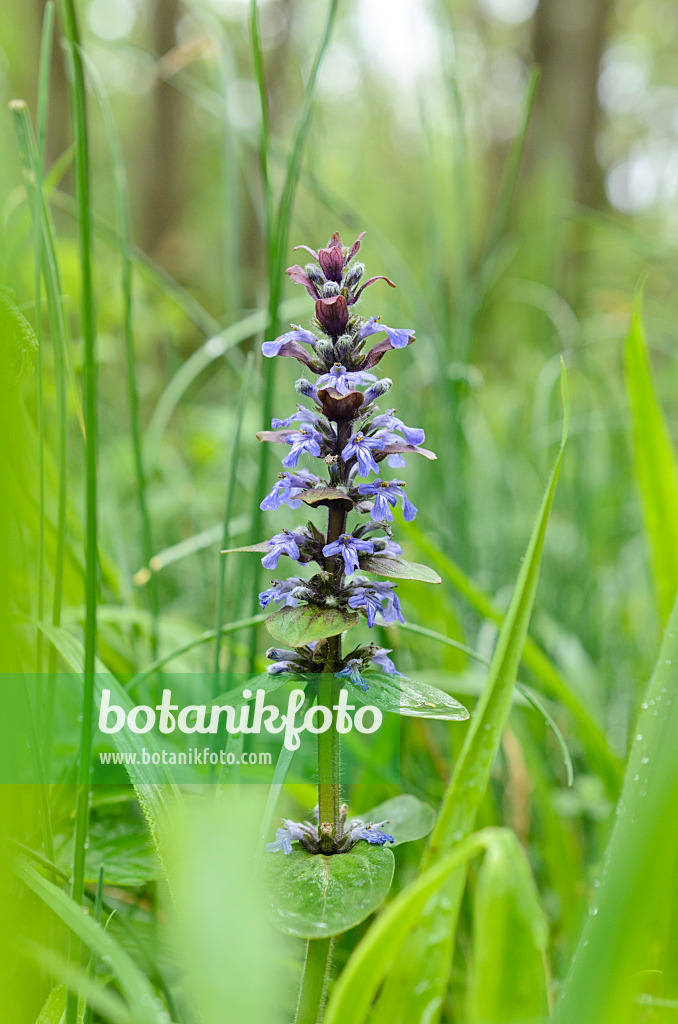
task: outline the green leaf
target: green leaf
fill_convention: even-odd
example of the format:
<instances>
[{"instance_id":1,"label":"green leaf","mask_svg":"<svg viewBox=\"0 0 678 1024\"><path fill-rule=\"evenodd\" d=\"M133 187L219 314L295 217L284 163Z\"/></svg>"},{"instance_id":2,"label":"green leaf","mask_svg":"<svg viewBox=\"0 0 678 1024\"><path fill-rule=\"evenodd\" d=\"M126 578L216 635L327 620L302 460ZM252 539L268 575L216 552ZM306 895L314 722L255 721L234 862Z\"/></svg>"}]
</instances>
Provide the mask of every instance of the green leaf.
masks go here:
<instances>
[{"instance_id":1,"label":"green leaf","mask_svg":"<svg viewBox=\"0 0 678 1024\"><path fill-rule=\"evenodd\" d=\"M95 1011L110 1024L138 1024L149 1019L133 1013L119 995L112 990L109 984L110 978L95 981L90 972L76 967L67 958L47 947L29 940L25 946L27 955L44 971L63 981L66 991L72 993L82 1000L86 1000L88 1010ZM63 1024L65 1016L53 1017L49 1020L49 1024ZM85 1019L84 1015L78 1015L78 1024L84 1024Z\"/></svg>"},{"instance_id":2,"label":"green leaf","mask_svg":"<svg viewBox=\"0 0 678 1024\"><path fill-rule=\"evenodd\" d=\"M359 619L357 614L343 611L337 608L323 608L313 605L293 607L284 607L266 619L266 625L271 635L279 642L294 648L331 636L335 636L356 625Z\"/></svg>"},{"instance_id":3,"label":"green leaf","mask_svg":"<svg viewBox=\"0 0 678 1024\"><path fill-rule=\"evenodd\" d=\"M386 830L395 837L395 845L399 845L419 839L429 834L435 822L436 815L434 809L410 794L400 794L363 813L357 814L356 818L366 823L375 822L386 820L388 824Z\"/></svg>"},{"instance_id":4,"label":"green leaf","mask_svg":"<svg viewBox=\"0 0 678 1024\"><path fill-rule=\"evenodd\" d=\"M437 572L427 566L417 563L407 561L401 558L390 556L375 555L365 557L360 560L360 568L379 575L438 584L443 581Z\"/></svg>"},{"instance_id":5,"label":"green leaf","mask_svg":"<svg viewBox=\"0 0 678 1024\"><path fill-rule=\"evenodd\" d=\"M344 932L363 921L382 903L389 891L394 871L394 859L390 849L359 842L350 853L328 856L311 854L303 850L293 850L291 854L268 854L264 862L264 876L270 902L273 922L285 933L303 938L324 938Z\"/></svg>"},{"instance_id":6,"label":"green leaf","mask_svg":"<svg viewBox=\"0 0 678 1024\"><path fill-rule=\"evenodd\" d=\"M237 708L245 704L252 698L243 696L246 689L253 695L260 689L267 693L272 693L286 685L294 676L289 673L273 674L264 672L248 680L237 687L216 697L211 703L218 705L227 705Z\"/></svg>"},{"instance_id":7,"label":"green leaf","mask_svg":"<svg viewBox=\"0 0 678 1024\"><path fill-rule=\"evenodd\" d=\"M269 551L270 545L268 541L264 541L255 544L243 546L235 548L227 549L220 551L220 554L238 553L245 552L255 552L260 553Z\"/></svg>"},{"instance_id":8,"label":"green leaf","mask_svg":"<svg viewBox=\"0 0 678 1024\"><path fill-rule=\"evenodd\" d=\"M450 876L465 866L469 860L495 844L507 842L508 830L488 828L463 840L453 850L402 890L396 897L379 915L353 951L333 990L325 1015L324 1024L338 1024L350 1020L351 1024L364 1024L376 994L385 976L404 960L398 956L406 940L421 917L423 909L429 899L444 886ZM411 1022L427 1019L420 1016L406 1018Z\"/></svg>"},{"instance_id":9,"label":"green leaf","mask_svg":"<svg viewBox=\"0 0 678 1024\"><path fill-rule=\"evenodd\" d=\"M553 1024L598 1024L609 1021L630 1024L640 1019L637 1000L648 975L672 970L675 957L676 894L675 882L678 810L678 701L676 697L676 667L678 663L678 599L666 627L662 646L636 721L624 784L604 858L604 868L585 922L576 951L553 1014Z\"/></svg>"},{"instance_id":10,"label":"green leaf","mask_svg":"<svg viewBox=\"0 0 678 1024\"><path fill-rule=\"evenodd\" d=\"M489 783L490 773L499 748L511 705L513 689L537 589L540 563L548 521L562 462L569 423L569 404L564 366L562 380L564 416L561 443L536 523L519 572L511 602L496 645L485 687L471 721L423 861L425 868L471 832ZM457 917L464 886L464 873L460 871L449 877L435 900L431 900L407 946L406 954L400 956L380 995L374 1023L405 1024L430 1012L431 1005L441 1007L448 982Z\"/></svg>"},{"instance_id":11,"label":"green leaf","mask_svg":"<svg viewBox=\"0 0 678 1024\"><path fill-rule=\"evenodd\" d=\"M361 674L364 681L369 687L368 691L364 692L347 678L346 683L353 696L363 704L376 706L384 711L411 717L462 721L469 718L469 712L451 696L434 687L390 674L365 671Z\"/></svg>"},{"instance_id":12,"label":"green leaf","mask_svg":"<svg viewBox=\"0 0 678 1024\"><path fill-rule=\"evenodd\" d=\"M665 418L655 393L646 346L646 340L641 315L641 295L636 300L630 329L625 346L626 381L631 406L636 468L652 562L652 569L658 608L662 624L668 619L678 587L678 471L675 452Z\"/></svg>"},{"instance_id":13,"label":"green leaf","mask_svg":"<svg viewBox=\"0 0 678 1024\"><path fill-rule=\"evenodd\" d=\"M170 771L161 764L148 766L143 763L142 751L154 752L158 749L151 734L139 735L125 728L110 737L120 752L135 753L136 762L126 766L141 807L147 819L154 842L158 844L162 826L170 819L172 806L181 799L181 792L172 779ZM73 671L81 674L84 662L84 649L82 643L63 628L40 623L39 627ZM127 714L135 705L134 700L98 658L95 663L96 674L94 680L96 702L100 701L102 689L106 687L111 690L112 701L123 708Z\"/></svg>"},{"instance_id":14,"label":"green leaf","mask_svg":"<svg viewBox=\"0 0 678 1024\"><path fill-rule=\"evenodd\" d=\"M111 935L84 913L82 909L62 891L22 861L16 860L15 870L24 883L101 959L107 959L120 984L122 991L132 1006L136 1007L138 1024L161 1024L167 1018L148 979L127 953Z\"/></svg>"},{"instance_id":15,"label":"green leaf","mask_svg":"<svg viewBox=\"0 0 678 1024\"><path fill-rule=\"evenodd\" d=\"M328 486L304 490L299 496L305 503L312 507L316 507L320 505L343 505L349 512L354 506L354 502L345 491L332 487Z\"/></svg>"},{"instance_id":16,"label":"green leaf","mask_svg":"<svg viewBox=\"0 0 678 1024\"><path fill-rule=\"evenodd\" d=\"M544 954L547 945L548 929L531 873L523 852L514 833L506 832L505 841L490 846L479 871L474 903L472 968L466 996L465 1024L485 1024L489 1021L505 1024L542 1024L548 1014L547 981L544 968Z\"/></svg>"},{"instance_id":17,"label":"green leaf","mask_svg":"<svg viewBox=\"0 0 678 1024\"><path fill-rule=\"evenodd\" d=\"M86 881L94 885L97 881L100 867L104 866L104 880L107 885L136 888L144 886L150 881L158 879L162 873L160 864L143 821L126 816L121 817L109 815L94 822L89 828L85 875ZM66 844L58 863L65 868L69 866L70 845Z\"/></svg>"},{"instance_id":18,"label":"green leaf","mask_svg":"<svg viewBox=\"0 0 678 1024\"><path fill-rule=\"evenodd\" d=\"M53 988L44 1004L36 1021L36 1024L61 1024L66 1001L66 989L64 985L58 985Z\"/></svg>"},{"instance_id":19,"label":"green leaf","mask_svg":"<svg viewBox=\"0 0 678 1024\"><path fill-rule=\"evenodd\" d=\"M528 634L522 654L523 664L533 672L540 685L541 691L563 705L571 714L577 725L591 765L604 781L609 796L613 799L617 798L622 778L622 767L620 761L611 751L607 743L605 733L591 711L582 700L574 688L534 640ZM440 569L444 578L471 606L482 617L502 627L506 617L495 605L484 592L478 588L465 572L413 523L404 523L401 527L421 551L429 556ZM424 628L406 623L404 628L430 635ZM468 650L471 657L478 656Z\"/></svg>"}]
</instances>

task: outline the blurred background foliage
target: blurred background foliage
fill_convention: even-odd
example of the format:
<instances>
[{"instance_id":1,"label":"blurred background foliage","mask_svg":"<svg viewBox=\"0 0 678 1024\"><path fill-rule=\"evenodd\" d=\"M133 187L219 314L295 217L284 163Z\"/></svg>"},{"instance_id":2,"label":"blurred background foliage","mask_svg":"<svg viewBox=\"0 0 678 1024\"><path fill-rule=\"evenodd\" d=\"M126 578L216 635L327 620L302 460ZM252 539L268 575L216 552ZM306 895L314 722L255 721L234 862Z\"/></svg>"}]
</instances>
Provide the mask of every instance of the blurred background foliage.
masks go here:
<instances>
[{"instance_id":1,"label":"blurred background foliage","mask_svg":"<svg viewBox=\"0 0 678 1024\"><path fill-rule=\"evenodd\" d=\"M560 432L559 355L565 355L573 404L570 439L548 535L531 635L610 747L597 761L572 710L548 701L575 761L572 788L553 734L533 708L518 698L482 818L511 825L528 850L552 930L552 969L560 975L597 873L638 706L657 653L661 630L637 485L623 355L635 291L644 280L646 331L658 398L672 430L677 414L675 291L678 218L678 8L666 0L342 0L320 73L282 266L295 262L293 244L321 245L335 229L348 241L367 229L362 252L369 271L393 277L399 289L370 290L368 312L417 331L417 342L391 368L400 416L424 428L439 463L408 466L408 489L421 514L405 536L406 554L455 562L436 594L409 583L399 587L407 620L491 654L497 627L482 600L505 610ZM99 367L100 658L109 670L127 677L215 626L225 497L248 352L255 352L229 524L230 541L247 544L258 487L263 369L258 353L265 322L244 319L268 305L269 273L259 147L261 115L244 1L88 0L79 5L87 58L117 127L129 190L133 271L133 338L148 517L146 535L139 510L128 402L116 180L110 133L95 93L90 95ZM83 355L67 78L56 38L49 87L45 184L57 233L63 304L72 335L61 372L51 343L44 346L47 610L54 583L51 562L56 541L58 380L67 380L67 498L63 625L78 637L83 619L84 466L80 391ZM35 118L42 2L32 1L0 12L0 281L27 322L36 327L32 220L7 102L20 96ZM272 0L258 5L269 107L271 183L278 196L326 10L325 4ZM5 427L26 474L16 493L22 528L8 525L16 568L6 581L22 614L35 619L38 599L34 375L27 374L13 390ZM403 725L401 787L437 804L464 732L435 722ZM401 668L458 694L478 695L485 672L451 648L414 633L389 631ZM251 563L238 555L227 567L224 622L253 615ZM284 364L275 368L274 415L289 415L295 368ZM245 671L250 663L248 634L239 632L223 646L221 667ZM172 671L210 670L212 647L204 643L171 660ZM307 317L305 301L285 283L282 322ZM12 664L34 667L34 630L24 626ZM291 809L313 803L311 781L298 778L285 797ZM520 678L544 691L538 648ZM129 900L145 927L152 919L143 886ZM400 885L414 874L416 856L405 851L399 861ZM540 76L533 108L527 107L536 66ZM354 936L337 949L338 964L355 942Z\"/></svg>"}]
</instances>

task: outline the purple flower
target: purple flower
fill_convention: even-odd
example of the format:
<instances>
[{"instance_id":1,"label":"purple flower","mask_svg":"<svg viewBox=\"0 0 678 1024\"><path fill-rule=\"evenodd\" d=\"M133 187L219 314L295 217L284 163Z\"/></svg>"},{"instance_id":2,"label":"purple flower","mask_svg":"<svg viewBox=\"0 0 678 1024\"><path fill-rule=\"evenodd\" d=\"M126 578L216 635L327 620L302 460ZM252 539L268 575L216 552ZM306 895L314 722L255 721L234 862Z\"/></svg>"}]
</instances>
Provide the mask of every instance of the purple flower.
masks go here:
<instances>
[{"instance_id":1,"label":"purple flower","mask_svg":"<svg viewBox=\"0 0 678 1024\"><path fill-rule=\"evenodd\" d=\"M348 462L353 457L357 457L358 471L358 476L367 477L372 472L378 474L379 470L372 454L372 450L383 450L385 446L383 439L367 437L360 432L352 436L348 443L343 449L341 454L344 462Z\"/></svg>"},{"instance_id":2,"label":"purple flower","mask_svg":"<svg viewBox=\"0 0 678 1024\"><path fill-rule=\"evenodd\" d=\"M270 358L279 355L282 347L287 344L293 342L307 344L315 348L317 341L315 335L311 332L293 324L293 330L285 333L277 338L273 341L267 341L262 344L262 351L264 355Z\"/></svg>"},{"instance_id":3,"label":"purple flower","mask_svg":"<svg viewBox=\"0 0 678 1024\"><path fill-rule=\"evenodd\" d=\"M262 608L266 608L270 602L277 603L284 601L284 606L289 606L294 607L298 604L297 596L306 596L303 589L304 581L300 578L293 577L283 581L274 581L271 586L259 594L259 603ZM293 591L297 591L296 596Z\"/></svg>"},{"instance_id":4,"label":"purple flower","mask_svg":"<svg viewBox=\"0 0 678 1024\"><path fill-rule=\"evenodd\" d=\"M286 443L292 446L288 455L282 460L282 464L287 468L293 468L297 466L299 456L303 453L307 453L316 456L321 456L321 451L319 441L322 440L322 435L311 427L302 426L299 430L288 436L285 440Z\"/></svg>"},{"instance_id":5,"label":"purple flower","mask_svg":"<svg viewBox=\"0 0 678 1024\"><path fill-rule=\"evenodd\" d=\"M350 829L347 836L352 846L360 840L364 840L369 843L383 846L388 842L395 843L395 838L389 834L381 831L381 827L389 822L386 820L376 823L365 823L360 821L353 825Z\"/></svg>"},{"instance_id":6,"label":"purple flower","mask_svg":"<svg viewBox=\"0 0 678 1024\"><path fill-rule=\"evenodd\" d=\"M276 839L272 842L265 845L266 852L282 852L287 855L292 852L292 842L301 842L307 849L311 847L316 848L318 839L317 830L307 822L300 823L287 819L281 819L283 827L276 830Z\"/></svg>"},{"instance_id":7,"label":"purple flower","mask_svg":"<svg viewBox=\"0 0 678 1024\"><path fill-rule=\"evenodd\" d=\"M272 429L278 429L288 427L294 422L301 422L313 424L317 422L318 417L316 412L299 406L298 411L285 419L273 418L271 422Z\"/></svg>"},{"instance_id":8,"label":"purple flower","mask_svg":"<svg viewBox=\"0 0 678 1024\"><path fill-rule=\"evenodd\" d=\"M299 560L300 554L299 543L303 543L307 538L302 534L293 532L284 529L281 533L277 534L268 541L269 547L269 551L261 560L263 566L268 569L276 569L280 556L284 554L295 560Z\"/></svg>"},{"instance_id":9,"label":"purple flower","mask_svg":"<svg viewBox=\"0 0 678 1024\"><path fill-rule=\"evenodd\" d=\"M341 671L335 673L335 678L341 678L346 677L363 692L367 692L369 688L367 682L366 684L359 672L362 665L361 659L351 659Z\"/></svg>"},{"instance_id":10,"label":"purple flower","mask_svg":"<svg viewBox=\"0 0 678 1024\"><path fill-rule=\"evenodd\" d=\"M266 658L275 662L287 662L291 660L298 660L299 656L298 651L271 647L266 652Z\"/></svg>"},{"instance_id":11,"label":"purple flower","mask_svg":"<svg viewBox=\"0 0 678 1024\"><path fill-rule=\"evenodd\" d=\"M360 330L356 340L359 342L376 333L385 332L393 349L399 349L407 347L409 340L415 333L413 329L394 329L378 322L378 318L371 317Z\"/></svg>"},{"instance_id":12,"label":"purple flower","mask_svg":"<svg viewBox=\"0 0 678 1024\"><path fill-rule=\"evenodd\" d=\"M360 551L371 553L375 550L372 541L361 540L349 534L343 534L338 540L325 545L322 550L324 557L330 557L336 555L341 555L344 561L345 569L346 574L350 574L355 570L359 568L358 553Z\"/></svg>"},{"instance_id":13,"label":"purple flower","mask_svg":"<svg viewBox=\"0 0 678 1024\"><path fill-rule=\"evenodd\" d=\"M304 378L300 378L295 383L295 389L297 393L316 402L318 404L320 404L317 392L317 388L309 381Z\"/></svg>"},{"instance_id":14,"label":"purple flower","mask_svg":"<svg viewBox=\"0 0 678 1024\"><path fill-rule=\"evenodd\" d=\"M401 498L404 520L411 521L417 516L417 509L409 499L403 490L404 482L399 480L389 481L378 480L372 483L360 484L358 490L361 495L375 495L375 500L370 515L373 521L392 521L394 517L390 507L395 507L398 498Z\"/></svg>"},{"instance_id":15,"label":"purple flower","mask_svg":"<svg viewBox=\"0 0 678 1024\"><path fill-rule=\"evenodd\" d=\"M398 598L394 592L395 584L387 582L372 583L360 578L352 586L348 604L352 609L365 608L369 628L374 626L377 613L380 614L385 624L390 624L396 621L404 622Z\"/></svg>"},{"instance_id":16,"label":"purple flower","mask_svg":"<svg viewBox=\"0 0 678 1024\"><path fill-rule=\"evenodd\" d=\"M425 439L425 433L423 429L419 428L412 428L405 425L402 420L394 415L396 409L388 409L385 414L378 415L371 421L370 428L379 431L383 430L391 432L396 432L400 433L408 444L415 445L420 445Z\"/></svg>"},{"instance_id":17,"label":"purple flower","mask_svg":"<svg viewBox=\"0 0 678 1024\"><path fill-rule=\"evenodd\" d=\"M391 653L391 649L378 648L371 659L371 665L381 669L381 671L388 674L400 676L404 678L404 674L397 671L395 664L388 656Z\"/></svg>"},{"instance_id":18,"label":"purple flower","mask_svg":"<svg viewBox=\"0 0 678 1024\"><path fill-rule=\"evenodd\" d=\"M266 667L266 674L277 675L297 671L299 668L299 662L284 661L280 661Z\"/></svg>"},{"instance_id":19,"label":"purple flower","mask_svg":"<svg viewBox=\"0 0 678 1024\"><path fill-rule=\"evenodd\" d=\"M284 472L279 474L277 479L269 493L260 504L261 509L267 511L277 510L284 504L293 509L297 508L302 504L298 497L305 489L321 484L319 478L306 470L299 470L295 473Z\"/></svg>"},{"instance_id":20,"label":"purple flower","mask_svg":"<svg viewBox=\"0 0 678 1024\"><path fill-rule=\"evenodd\" d=\"M340 394L344 395L359 386L377 380L375 374L360 372L348 372L345 367L339 363L335 363L330 372L325 374L318 378L315 386L319 389L325 387L334 387Z\"/></svg>"},{"instance_id":21,"label":"purple flower","mask_svg":"<svg viewBox=\"0 0 678 1024\"><path fill-rule=\"evenodd\" d=\"M391 378L384 378L379 380L378 380L364 392L364 396L363 409L371 402L381 397L390 390L392 383Z\"/></svg>"}]
</instances>

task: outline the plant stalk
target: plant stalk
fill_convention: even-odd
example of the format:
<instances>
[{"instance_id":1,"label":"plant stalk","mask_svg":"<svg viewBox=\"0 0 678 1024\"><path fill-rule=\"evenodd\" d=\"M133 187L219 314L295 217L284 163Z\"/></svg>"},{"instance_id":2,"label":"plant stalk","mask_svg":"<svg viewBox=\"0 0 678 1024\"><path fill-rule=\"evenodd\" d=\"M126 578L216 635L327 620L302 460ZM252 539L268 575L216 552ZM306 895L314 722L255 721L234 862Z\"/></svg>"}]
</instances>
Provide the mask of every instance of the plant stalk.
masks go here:
<instances>
[{"instance_id":1,"label":"plant stalk","mask_svg":"<svg viewBox=\"0 0 678 1024\"><path fill-rule=\"evenodd\" d=\"M300 988L299 1000L294 1024L318 1024L322 1020L327 994L331 965L331 958L334 942L334 937L325 939L308 939L307 948Z\"/></svg>"},{"instance_id":2,"label":"plant stalk","mask_svg":"<svg viewBox=\"0 0 678 1024\"><path fill-rule=\"evenodd\" d=\"M323 673L318 686L318 706L328 708L332 717L330 728L318 734L318 782L319 824L321 828L320 843L322 854L333 854L335 843L341 839L343 828L341 817L340 745L334 708L338 701L341 684L334 676L341 662L342 637L338 635L327 638L327 654ZM346 530L347 511L341 506L332 505L329 510L326 544L334 543ZM335 593L341 588L343 576L343 561L341 555L327 557L324 570L332 575L332 588ZM351 436L350 423L338 424L338 449L339 455ZM322 825L332 824L331 833L322 833Z\"/></svg>"}]
</instances>

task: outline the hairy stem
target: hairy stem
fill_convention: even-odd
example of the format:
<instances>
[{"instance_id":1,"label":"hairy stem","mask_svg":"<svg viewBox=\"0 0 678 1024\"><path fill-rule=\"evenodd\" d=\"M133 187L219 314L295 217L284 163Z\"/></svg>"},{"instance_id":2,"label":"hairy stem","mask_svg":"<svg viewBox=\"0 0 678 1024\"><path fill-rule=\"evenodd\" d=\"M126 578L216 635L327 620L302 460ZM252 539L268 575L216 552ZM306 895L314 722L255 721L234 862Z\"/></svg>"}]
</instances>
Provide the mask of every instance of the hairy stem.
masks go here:
<instances>
[{"instance_id":1,"label":"hairy stem","mask_svg":"<svg viewBox=\"0 0 678 1024\"><path fill-rule=\"evenodd\" d=\"M307 948L300 988L299 1000L294 1024L318 1024L322 1019L327 993L331 964L331 956L334 943L334 938L326 939L310 939L307 943Z\"/></svg>"},{"instance_id":2,"label":"hairy stem","mask_svg":"<svg viewBox=\"0 0 678 1024\"><path fill-rule=\"evenodd\" d=\"M341 817L340 746L334 707L338 701L341 685L334 675L340 666L342 654L342 639L340 634L327 639L327 654L323 673L318 686L318 705L329 708L332 717L331 728L318 734L318 769L319 823L321 827L320 845L323 854L331 854L337 841L341 839L343 828ZM343 506L332 505L329 510L326 544L334 543L345 531L347 514ZM343 563L341 555L327 557L324 570L332 575L332 589L336 594L341 587L343 578ZM338 427L338 449L339 455L351 436L351 423L340 423ZM332 824L331 834L322 833L322 826Z\"/></svg>"}]
</instances>

